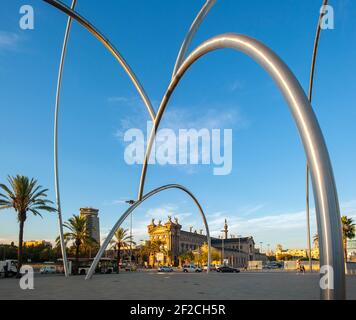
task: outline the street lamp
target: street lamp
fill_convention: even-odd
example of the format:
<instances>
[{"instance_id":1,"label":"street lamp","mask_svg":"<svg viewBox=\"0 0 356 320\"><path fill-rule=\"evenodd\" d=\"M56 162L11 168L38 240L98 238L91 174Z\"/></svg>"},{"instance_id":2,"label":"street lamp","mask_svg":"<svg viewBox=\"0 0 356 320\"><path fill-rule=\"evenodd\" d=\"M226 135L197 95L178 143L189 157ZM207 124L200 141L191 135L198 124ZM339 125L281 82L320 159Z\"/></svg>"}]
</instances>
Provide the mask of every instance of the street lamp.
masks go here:
<instances>
[{"instance_id":1,"label":"street lamp","mask_svg":"<svg viewBox=\"0 0 356 320\"><path fill-rule=\"evenodd\" d=\"M129 261L130 259L130 264L131 266L132 258L132 212L130 215L130 256ZM128 201L124 201L131 206L135 204L135 201L133 200L126 200Z\"/></svg>"}]
</instances>

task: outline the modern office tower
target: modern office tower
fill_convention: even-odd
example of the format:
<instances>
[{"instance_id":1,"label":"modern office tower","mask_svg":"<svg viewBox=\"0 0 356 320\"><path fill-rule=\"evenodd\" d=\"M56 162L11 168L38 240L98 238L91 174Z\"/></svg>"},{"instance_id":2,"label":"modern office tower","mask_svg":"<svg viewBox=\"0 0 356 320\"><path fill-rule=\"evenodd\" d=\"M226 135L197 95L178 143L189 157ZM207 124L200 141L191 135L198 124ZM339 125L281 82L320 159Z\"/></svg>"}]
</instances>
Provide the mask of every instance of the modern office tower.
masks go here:
<instances>
[{"instance_id":1,"label":"modern office tower","mask_svg":"<svg viewBox=\"0 0 356 320\"><path fill-rule=\"evenodd\" d=\"M87 221L87 227L89 231L89 235L94 239L100 244L100 230L99 219L98 215L99 211L98 209L90 208L81 208L80 211L80 215L81 217L85 217Z\"/></svg>"}]
</instances>

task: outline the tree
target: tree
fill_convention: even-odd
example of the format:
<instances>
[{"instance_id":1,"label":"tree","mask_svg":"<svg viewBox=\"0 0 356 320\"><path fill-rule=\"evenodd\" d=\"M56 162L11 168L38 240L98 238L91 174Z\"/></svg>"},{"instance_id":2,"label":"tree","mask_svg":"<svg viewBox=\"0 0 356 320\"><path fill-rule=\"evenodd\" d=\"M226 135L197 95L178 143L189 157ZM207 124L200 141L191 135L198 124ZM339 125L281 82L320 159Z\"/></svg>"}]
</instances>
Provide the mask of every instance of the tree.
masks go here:
<instances>
[{"instance_id":1,"label":"tree","mask_svg":"<svg viewBox=\"0 0 356 320\"><path fill-rule=\"evenodd\" d=\"M319 235L317 234L315 234L313 238L313 243L315 248L318 248L319 246Z\"/></svg>"},{"instance_id":2,"label":"tree","mask_svg":"<svg viewBox=\"0 0 356 320\"><path fill-rule=\"evenodd\" d=\"M194 261L194 259L195 257L193 252L191 251L187 251L183 253L178 257L183 263L183 264L192 263L190 262Z\"/></svg>"},{"instance_id":3,"label":"tree","mask_svg":"<svg viewBox=\"0 0 356 320\"><path fill-rule=\"evenodd\" d=\"M9 187L4 184L0 184L0 189L3 189L4 194L0 193L0 209L14 209L17 214L17 218L19 223L19 233L18 256L18 272L17 276L20 276L20 271L23 259L23 245L24 225L29 212L36 216L42 217L40 211L54 212L58 211L52 206L53 202L47 199L47 194L48 189L43 189L42 186L38 185L37 180L33 179L30 180L28 177L18 175L14 177L8 176Z\"/></svg>"},{"instance_id":4,"label":"tree","mask_svg":"<svg viewBox=\"0 0 356 320\"><path fill-rule=\"evenodd\" d=\"M195 255L195 262L199 264L207 264L208 260L208 244L206 243L204 243L198 250L196 254ZM214 261L219 261L220 259L220 251L215 248L211 248L211 263Z\"/></svg>"},{"instance_id":5,"label":"tree","mask_svg":"<svg viewBox=\"0 0 356 320\"><path fill-rule=\"evenodd\" d=\"M87 222L85 216L73 215L74 216L68 220L69 221L64 223L64 227L68 229L70 232L65 233L64 236L65 241L72 241L74 245L75 249L75 253L76 271L78 270L79 264L79 256L81 247L87 245L94 245L98 242L90 236L87 226ZM59 242L59 238L57 238L57 243Z\"/></svg>"},{"instance_id":6,"label":"tree","mask_svg":"<svg viewBox=\"0 0 356 320\"><path fill-rule=\"evenodd\" d=\"M121 256L121 248L126 248L131 245L133 245L136 243L132 240L132 236L128 235L127 236L128 231L127 229L119 228L118 228L115 233L114 238L110 243L114 249L115 250L116 248L117 254L117 273L119 273Z\"/></svg>"},{"instance_id":7,"label":"tree","mask_svg":"<svg viewBox=\"0 0 356 320\"><path fill-rule=\"evenodd\" d=\"M347 240L355 238L355 224L353 223L353 219L346 216L342 216L342 226L343 236L344 248L344 252L345 262L347 262Z\"/></svg>"},{"instance_id":8,"label":"tree","mask_svg":"<svg viewBox=\"0 0 356 320\"><path fill-rule=\"evenodd\" d=\"M145 246L142 247L142 252L148 256L149 257L153 255L153 264L155 264L156 260L156 254L162 252L162 251L166 251L165 253L168 254L168 252L164 249L163 250L164 244L165 243L160 240L156 240L154 241L147 241L145 245Z\"/></svg>"}]
</instances>

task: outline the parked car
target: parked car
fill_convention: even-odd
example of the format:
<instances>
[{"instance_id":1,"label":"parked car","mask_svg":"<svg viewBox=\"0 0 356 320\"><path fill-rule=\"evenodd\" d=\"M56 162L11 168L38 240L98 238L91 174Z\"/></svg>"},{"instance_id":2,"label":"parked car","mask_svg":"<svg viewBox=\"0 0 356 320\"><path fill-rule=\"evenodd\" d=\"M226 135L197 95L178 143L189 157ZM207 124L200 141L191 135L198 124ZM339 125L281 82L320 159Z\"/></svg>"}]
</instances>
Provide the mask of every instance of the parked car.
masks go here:
<instances>
[{"instance_id":1,"label":"parked car","mask_svg":"<svg viewBox=\"0 0 356 320\"><path fill-rule=\"evenodd\" d=\"M195 265L184 265L183 268L183 272L186 273L190 273L194 272L198 273L202 272L202 269L199 267L193 266Z\"/></svg>"},{"instance_id":2,"label":"parked car","mask_svg":"<svg viewBox=\"0 0 356 320\"><path fill-rule=\"evenodd\" d=\"M216 266L214 265L210 265L210 271L216 271ZM203 270L206 271L207 271L207 267L208 267L206 264L204 267L203 265Z\"/></svg>"},{"instance_id":3,"label":"parked car","mask_svg":"<svg viewBox=\"0 0 356 320\"><path fill-rule=\"evenodd\" d=\"M284 266L280 263L276 262L268 262L265 267L267 269L280 269Z\"/></svg>"},{"instance_id":4,"label":"parked car","mask_svg":"<svg viewBox=\"0 0 356 320\"><path fill-rule=\"evenodd\" d=\"M217 267L217 272L226 273L238 273L241 271L238 269L227 266L222 266L218 268Z\"/></svg>"},{"instance_id":5,"label":"parked car","mask_svg":"<svg viewBox=\"0 0 356 320\"><path fill-rule=\"evenodd\" d=\"M40 271L41 274L55 274L57 271L55 266L45 266L41 268Z\"/></svg>"},{"instance_id":6,"label":"parked car","mask_svg":"<svg viewBox=\"0 0 356 320\"><path fill-rule=\"evenodd\" d=\"M158 268L158 272L173 272L173 268L172 268L168 266L161 266Z\"/></svg>"}]
</instances>

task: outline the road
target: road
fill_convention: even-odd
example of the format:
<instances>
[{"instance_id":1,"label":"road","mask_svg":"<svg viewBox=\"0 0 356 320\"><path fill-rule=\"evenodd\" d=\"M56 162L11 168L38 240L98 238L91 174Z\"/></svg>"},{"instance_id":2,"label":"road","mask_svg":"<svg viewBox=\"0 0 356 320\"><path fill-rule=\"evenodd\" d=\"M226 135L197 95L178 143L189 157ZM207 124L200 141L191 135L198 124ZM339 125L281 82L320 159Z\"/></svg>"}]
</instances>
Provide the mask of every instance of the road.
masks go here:
<instances>
[{"instance_id":1,"label":"road","mask_svg":"<svg viewBox=\"0 0 356 320\"><path fill-rule=\"evenodd\" d=\"M92 280L85 281L83 276L73 276L67 279L60 275L35 275L34 282L34 290L21 290L17 279L0 279L0 299L60 299L101 299L154 300L158 299L173 300L185 300L189 299L206 300L249 300L253 299L268 300L298 300L303 299L312 300L319 299L319 274L299 274L283 272L244 272L237 274L221 274L213 272L208 275L204 273L197 274L193 273L186 274L177 272L162 274L153 272L124 273L107 275L95 275ZM349 299L356 299L356 276L347 276L347 294Z\"/></svg>"}]
</instances>

